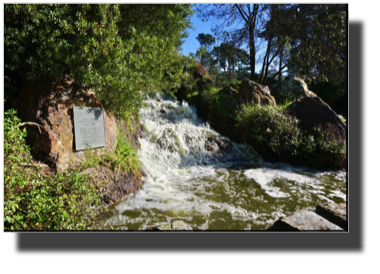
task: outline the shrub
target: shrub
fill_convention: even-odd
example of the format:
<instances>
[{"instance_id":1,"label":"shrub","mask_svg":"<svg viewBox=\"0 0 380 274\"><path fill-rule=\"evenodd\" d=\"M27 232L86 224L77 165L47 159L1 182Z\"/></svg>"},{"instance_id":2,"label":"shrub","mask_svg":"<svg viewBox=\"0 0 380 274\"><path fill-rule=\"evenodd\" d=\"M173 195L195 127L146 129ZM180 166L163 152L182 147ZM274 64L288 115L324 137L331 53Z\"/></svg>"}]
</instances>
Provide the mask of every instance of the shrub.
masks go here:
<instances>
[{"instance_id":1,"label":"shrub","mask_svg":"<svg viewBox=\"0 0 380 274\"><path fill-rule=\"evenodd\" d=\"M246 137L246 141L254 147L266 159L274 161L284 161L289 160L289 156L297 154L297 149L300 143L301 133L297 126L298 122L297 120L287 115L277 107L271 106L263 106L251 103L242 106L242 108L237 118L237 125L240 131L244 132Z\"/></svg>"},{"instance_id":2,"label":"shrub","mask_svg":"<svg viewBox=\"0 0 380 274\"><path fill-rule=\"evenodd\" d=\"M312 134L306 132L302 132L298 127L298 120L286 114L285 107L263 106L251 103L243 106L237 117L237 129L243 137L243 140L254 148L268 161L280 161L298 165L307 166L317 168L344 168L346 165L346 142L340 135L337 129L333 127L328 127L324 129L320 127Z\"/></svg>"},{"instance_id":3,"label":"shrub","mask_svg":"<svg viewBox=\"0 0 380 274\"><path fill-rule=\"evenodd\" d=\"M11 109L4 114L4 230L83 230L92 229L94 225L93 219L96 214L96 209L100 204L100 197L96 192L95 188L87 184L87 176L78 173L78 170L72 170L65 173L60 173L44 176L40 174L41 168L33 162L29 152L29 147L25 144L26 130L20 130L20 120L17 118L15 110Z\"/></svg>"}]
</instances>

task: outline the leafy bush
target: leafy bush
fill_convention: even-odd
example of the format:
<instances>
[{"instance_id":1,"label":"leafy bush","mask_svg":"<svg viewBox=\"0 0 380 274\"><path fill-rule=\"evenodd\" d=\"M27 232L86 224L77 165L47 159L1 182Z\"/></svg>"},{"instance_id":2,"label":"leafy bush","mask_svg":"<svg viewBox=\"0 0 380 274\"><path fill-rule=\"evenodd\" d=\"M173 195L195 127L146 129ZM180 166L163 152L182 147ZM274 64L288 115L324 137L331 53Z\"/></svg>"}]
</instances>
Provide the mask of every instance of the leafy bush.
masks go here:
<instances>
[{"instance_id":1,"label":"leafy bush","mask_svg":"<svg viewBox=\"0 0 380 274\"><path fill-rule=\"evenodd\" d=\"M20 120L17 118L15 110L11 109L4 114L4 230L83 230L92 229L94 224L93 218L97 212L93 209L100 205L100 197L96 192L95 188L87 184L87 176L78 173L78 170L72 170L68 172L44 176L40 174L41 168L32 162L32 158L29 152L29 148L25 143L26 129L20 130Z\"/></svg>"},{"instance_id":2,"label":"leafy bush","mask_svg":"<svg viewBox=\"0 0 380 274\"><path fill-rule=\"evenodd\" d=\"M323 129L320 127L312 134L299 130L297 119L286 114L283 108L268 106L263 106L251 103L243 106L237 117L237 130L243 138L243 140L254 148L268 161L280 161L289 163L317 168L344 168L346 165L346 145L345 141L339 134L338 130L334 127L330 127Z\"/></svg>"},{"instance_id":3,"label":"leafy bush","mask_svg":"<svg viewBox=\"0 0 380 274\"><path fill-rule=\"evenodd\" d=\"M237 118L237 123L239 130L245 133L247 141L255 148L259 148L258 151L265 158L272 160L276 160L285 161L289 159L289 156L297 154L297 149L300 143L301 133L297 126L298 122L297 120L287 115L277 107L271 106L264 106L257 104L248 104L243 106Z\"/></svg>"}]
</instances>

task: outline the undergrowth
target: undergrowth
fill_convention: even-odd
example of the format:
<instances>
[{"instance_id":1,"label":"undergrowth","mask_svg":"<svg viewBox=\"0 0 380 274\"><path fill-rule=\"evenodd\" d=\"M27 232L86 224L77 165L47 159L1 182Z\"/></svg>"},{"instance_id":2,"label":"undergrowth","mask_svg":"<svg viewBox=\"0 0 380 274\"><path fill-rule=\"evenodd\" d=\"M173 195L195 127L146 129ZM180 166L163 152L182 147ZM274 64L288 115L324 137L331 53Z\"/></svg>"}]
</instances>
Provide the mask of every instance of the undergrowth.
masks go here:
<instances>
[{"instance_id":1,"label":"undergrowth","mask_svg":"<svg viewBox=\"0 0 380 274\"><path fill-rule=\"evenodd\" d=\"M44 175L41 171L42 168L33 161L31 156L29 147L25 144L26 130L20 130L20 121L16 114L16 110L10 109L4 115L4 230L89 230L94 228L94 218L97 213L95 209L100 206L100 196L93 187L88 184L88 177L84 174L79 174L77 169L51 175Z\"/></svg>"},{"instance_id":2,"label":"undergrowth","mask_svg":"<svg viewBox=\"0 0 380 274\"><path fill-rule=\"evenodd\" d=\"M118 130L116 150L112 153L107 153L101 157L91 150L86 150L86 159L79 167L54 174L45 174L42 167L35 162L30 154L30 148L25 144L26 130L20 130L20 121L15 110L11 109L4 114L4 230L90 230L95 229L95 217L104 209L101 205L101 198L94 185L90 185L89 175L81 172L87 167L96 166L105 163L112 167L115 171L126 171L138 174L140 165L137 156L129 141L123 140L122 133Z\"/></svg>"}]
</instances>

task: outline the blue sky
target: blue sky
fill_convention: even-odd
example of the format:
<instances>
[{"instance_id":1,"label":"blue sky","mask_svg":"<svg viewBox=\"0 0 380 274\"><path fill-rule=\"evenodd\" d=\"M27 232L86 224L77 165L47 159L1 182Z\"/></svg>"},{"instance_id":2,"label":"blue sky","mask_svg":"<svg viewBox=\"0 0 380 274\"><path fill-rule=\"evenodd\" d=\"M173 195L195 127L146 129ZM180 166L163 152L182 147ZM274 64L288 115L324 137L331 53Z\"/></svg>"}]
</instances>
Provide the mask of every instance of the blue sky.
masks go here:
<instances>
[{"instance_id":1,"label":"blue sky","mask_svg":"<svg viewBox=\"0 0 380 274\"><path fill-rule=\"evenodd\" d=\"M182 46L182 53L187 56L190 52L195 53L196 51L200 46L200 45L196 39L199 33L212 34L211 28L212 24L210 20L206 22L203 22L199 19L198 19L196 14L194 14L191 19L191 21L195 30L189 29L188 28L189 35Z\"/></svg>"},{"instance_id":2,"label":"blue sky","mask_svg":"<svg viewBox=\"0 0 380 274\"><path fill-rule=\"evenodd\" d=\"M187 56L190 53L195 53L196 51L200 46L199 42L195 39L200 33L209 34L213 35L211 28L213 27L216 22L212 20L212 19L205 22L197 18L197 14L196 13L192 16L191 21L195 29L188 29L189 35L185 40L185 41L182 46L182 51L180 52ZM261 69L261 62L257 62L255 70L257 74ZM262 54L262 50L259 50L258 54ZM247 48L243 48L243 49L248 50Z\"/></svg>"}]
</instances>

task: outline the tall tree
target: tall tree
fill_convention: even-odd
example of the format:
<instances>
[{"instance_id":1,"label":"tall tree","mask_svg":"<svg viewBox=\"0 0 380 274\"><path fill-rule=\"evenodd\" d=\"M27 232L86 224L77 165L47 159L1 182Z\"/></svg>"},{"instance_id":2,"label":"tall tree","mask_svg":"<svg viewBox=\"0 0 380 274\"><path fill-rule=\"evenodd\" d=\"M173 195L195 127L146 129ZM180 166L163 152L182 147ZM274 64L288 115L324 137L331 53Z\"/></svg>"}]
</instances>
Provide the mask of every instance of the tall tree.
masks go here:
<instances>
[{"instance_id":1,"label":"tall tree","mask_svg":"<svg viewBox=\"0 0 380 274\"><path fill-rule=\"evenodd\" d=\"M209 52L211 47L215 42L215 37L210 34L207 34L201 33L195 38L197 39L201 46L205 46L208 52Z\"/></svg>"},{"instance_id":2,"label":"tall tree","mask_svg":"<svg viewBox=\"0 0 380 274\"><path fill-rule=\"evenodd\" d=\"M200 33L196 38L200 44L202 46L197 50L196 55L198 57L200 61L201 65L205 65L204 62L205 57L206 59L206 54L209 58L210 49L211 47L215 42L215 37L214 37L210 34L208 34Z\"/></svg>"},{"instance_id":3,"label":"tall tree","mask_svg":"<svg viewBox=\"0 0 380 274\"><path fill-rule=\"evenodd\" d=\"M294 12L293 5L285 5L273 4L268 6L268 13L269 19L264 26L264 30L259 33L259 37L263 38L267 42L267 46L263 61L261 73L259 82L262 84L268 84L275 78L278 74L280 79L284 68L288 65L285 63L284 65L284 51L286 46L289 46L290 39L294 36L294 32L290 31L287 27L290 21L293 25ZM279 65L278 72L273 74L273 76L268 81L268 70L270 66L277 56L279 59Z\"/></svg>"},{"instance_id":4,"label":"tall tree","mask_svg":"<svg viewBox=\"0 0 380 274\"><path fill-rule=\"evenodd\" d=\"M296 31L294 32L295 36L292 42L292 49L288 64L289 69L295 74L304 78L310 81L326 81L340 83L346 81L347 74L347 48L346 44L347 34L347 5L341 4L320 4L316 5L306 4L304 5L298 5L294 20L298 22Z\"/></svg>"},{"instance_id":5,"label":"tall tree","mask_svg":"<svg viewBox=\"0 0 380 274\"><path fill-rule=\"evenodd\" d=\"M251 79L254 80L255 67L256 61L256 48L255 41L256 33L264 19L262 14L265 8L265 5L257 4L214 4L212 5L199 5L197 11L200 18L204 21L206 21L212 18L216 19L217 23L213 29L214 35L220 36L227 28L229 33L230 32L234 33L234 36L241 42L248 42L249 53L250 57ZM235 29L228 29L234 25Z\"/></svg>"}]
</instances>

